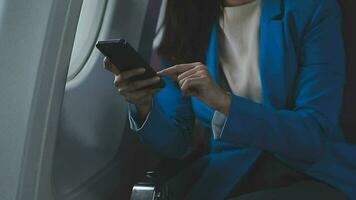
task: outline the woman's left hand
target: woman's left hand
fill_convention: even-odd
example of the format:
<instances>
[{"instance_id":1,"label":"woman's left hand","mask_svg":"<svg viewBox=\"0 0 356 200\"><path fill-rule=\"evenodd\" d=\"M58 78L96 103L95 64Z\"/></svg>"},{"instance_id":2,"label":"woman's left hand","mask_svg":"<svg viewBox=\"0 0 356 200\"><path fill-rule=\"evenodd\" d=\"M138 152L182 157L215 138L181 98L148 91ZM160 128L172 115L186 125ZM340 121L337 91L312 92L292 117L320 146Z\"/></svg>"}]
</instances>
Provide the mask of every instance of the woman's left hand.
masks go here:
<instances>
[{"instance_id":1,"label":"woman's left hand","mask_svg":"<svg viewBox=\"0 0 356 200\"><path fill-rule=\"evenodd\" d=\"M182 92L186 96L194 96L201 100L212 108L228 116L231 104L231 98L230 94L217 85L210 75L207 68L203 63L197 62L198 63L193 63L176 65L158 72L158 75L171 77L178 82Z\"/></svg>"}]
</instances>

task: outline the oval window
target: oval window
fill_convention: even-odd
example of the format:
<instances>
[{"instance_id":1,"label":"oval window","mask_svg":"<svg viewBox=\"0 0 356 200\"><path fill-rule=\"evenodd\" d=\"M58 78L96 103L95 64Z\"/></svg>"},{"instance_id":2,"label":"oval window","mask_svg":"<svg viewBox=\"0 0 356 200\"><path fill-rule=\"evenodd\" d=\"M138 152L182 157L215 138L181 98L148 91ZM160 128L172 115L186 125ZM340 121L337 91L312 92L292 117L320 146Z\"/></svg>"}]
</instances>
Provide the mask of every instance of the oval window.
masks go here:
<instances>
[{"instance_id":1,"label":"oval window","mask_svg":"<svg viewBox=\"0 0 356 200\"><path fill-rule=\"evenodd\" d=\"M100 31L101 26L105 11L106 5L107 0L84 0L83 3L79 20L73 48L71 58L69 69L67 77L67 81L72 80L81 70L85 65L94 47Z\"/></svg>"}]
</instances>

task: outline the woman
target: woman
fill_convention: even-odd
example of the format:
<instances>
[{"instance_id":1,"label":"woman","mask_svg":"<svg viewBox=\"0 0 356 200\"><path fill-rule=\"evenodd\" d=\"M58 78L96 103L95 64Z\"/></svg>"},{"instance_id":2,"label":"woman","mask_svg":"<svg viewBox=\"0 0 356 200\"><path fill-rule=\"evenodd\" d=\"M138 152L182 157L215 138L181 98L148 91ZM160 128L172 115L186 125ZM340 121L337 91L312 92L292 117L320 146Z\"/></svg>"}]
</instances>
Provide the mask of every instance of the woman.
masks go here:
<instances>
[{"instance_id":1,"label":"woman","mask_svg":"<svg viewBox=\"0 0 356 200\"><path fill-rule=\"evenodd\" d=\"M340 190L350 195L351 190L335 180L326 178L319 172L328 169L328 163L323 160L333 143L344 141L338 120L342 99L342 95L345 79L345 67L340 10L336 0L207 0L168 0L163 37L159 52L164 60L163 70L158 73L160 77L134 82L128 81L131 77L144 73L144 69L120 72L106 58L104 66L115 74L115 83L120 93L129 101L130 121L131 127L144 143L163 156L181 158L190 153L192 128L196 120L211 130L211 153L204 158L206 165L189 189L189 199L223 199L230 196L239 199L345 199ZM167 83L164 89L140 89L157 82L162 78Z\"/></svg>"}]
</instances>

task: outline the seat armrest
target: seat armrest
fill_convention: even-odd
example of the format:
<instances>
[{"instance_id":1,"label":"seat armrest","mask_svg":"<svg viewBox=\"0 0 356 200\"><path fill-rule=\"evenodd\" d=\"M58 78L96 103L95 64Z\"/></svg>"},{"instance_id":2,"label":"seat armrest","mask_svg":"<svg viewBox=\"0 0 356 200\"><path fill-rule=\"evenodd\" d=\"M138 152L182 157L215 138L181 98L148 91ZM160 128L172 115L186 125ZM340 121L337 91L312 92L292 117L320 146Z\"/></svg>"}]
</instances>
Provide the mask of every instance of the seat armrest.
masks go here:
<instances>
[{"instance_id":1,"label":"seat armrest","mask_svg":"<svg viewBox=\"0 0 356 200\"><path fill-rule=\"evenodd\" d=\"M190 169L193 164L197 162L200 163L199 159L210 152L209 144L209 140L206 133L208 129L204 127L197 125L194 129L194 136L193 140L194 148L190 155L189 155L182 160L174 159L166 159L162 160L154 169L147 171L143 180L139 182L133 186L131 196L131 200L180 200L184 199L187 192L187 187L190 183L192 173L194 173ZM203 161L200 166L198 164L198 171L205 166Z\"/></svg>"},{"instance_id":2,"label":"seat armrest","mask_svg":"<svg viewBox=\"0 0 356 200\"><path fill-rule=\"evenodd\" d=\"M183 171L185 168L190 166L192 162L184 160L162 160L159 164L155 169L147 171L143 180L134 185L132 191L131 200L175 200L175 199L179 200L184 199L184 195L185 183L188 177L182 176L179 175L179 172Z\"/></svg>"}]
</instances>

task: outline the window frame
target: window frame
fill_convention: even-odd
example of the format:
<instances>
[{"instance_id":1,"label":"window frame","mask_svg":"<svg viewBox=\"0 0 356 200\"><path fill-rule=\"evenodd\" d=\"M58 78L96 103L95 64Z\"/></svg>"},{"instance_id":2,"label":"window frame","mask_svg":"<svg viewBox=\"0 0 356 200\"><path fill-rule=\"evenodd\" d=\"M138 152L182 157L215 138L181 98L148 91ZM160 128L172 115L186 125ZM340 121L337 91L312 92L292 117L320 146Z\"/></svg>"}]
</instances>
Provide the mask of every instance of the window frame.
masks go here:
<instances>
[{"instance_id":1,"label":"window frame","mask_svg":"<svg viewBox=\"0 0 356 200\"><path fill-rule=\"evenodd\" d=\"M103 24L108 4L108 0L99 0L100 4L101 2L102 9L97 11L94 15L100 16L96 18L97 20L92 23L98 24L93 28L91 29L96 30L92 34L92 36L88 36L88 40L89 42L84 44L83 46L79 46L77 47L82 47L83 50L84 48L85 53L81 53L76 55L76 57L74 57L73 53L75 50L76 45L75 47L79 26L80 28L80 17L79 19L78 26L76 32L75 40L73 44L73 48L71 56L71 60L68 68L67 81L68 82L69 82L76 78L79 73L84 69L92 53L95 49L95 45L99 37ZM78 61L73 61L73 59L81 59ZM83 1L82 9L84 4L87 1ZM83 10L82 11L81 9L81 14L83 11ZM88 30L91 31L93 30Z\"/></svg>"}]
</instances>

